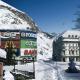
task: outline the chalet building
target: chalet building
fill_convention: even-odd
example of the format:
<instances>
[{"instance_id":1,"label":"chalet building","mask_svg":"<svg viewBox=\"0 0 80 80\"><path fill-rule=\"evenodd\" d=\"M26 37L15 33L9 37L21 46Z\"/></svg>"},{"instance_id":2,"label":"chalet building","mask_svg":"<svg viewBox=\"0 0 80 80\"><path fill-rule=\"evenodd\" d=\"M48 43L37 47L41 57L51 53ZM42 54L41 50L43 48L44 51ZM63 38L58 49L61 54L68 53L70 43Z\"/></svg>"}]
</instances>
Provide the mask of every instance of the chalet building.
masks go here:
<instances>
[{"instance_id":1,"label":"chalet building","mask_svg":"<svg viewBox=\"0 0 80 80\"><path fill-rule=\"evenodd\" d=\"M59 35L57 39L53 42L53 60L67 62L71 59L69 58L73 58L75 62L76 61L80 61L80 30L70 30L66 31Z\"/></svg>"}]
</instances>

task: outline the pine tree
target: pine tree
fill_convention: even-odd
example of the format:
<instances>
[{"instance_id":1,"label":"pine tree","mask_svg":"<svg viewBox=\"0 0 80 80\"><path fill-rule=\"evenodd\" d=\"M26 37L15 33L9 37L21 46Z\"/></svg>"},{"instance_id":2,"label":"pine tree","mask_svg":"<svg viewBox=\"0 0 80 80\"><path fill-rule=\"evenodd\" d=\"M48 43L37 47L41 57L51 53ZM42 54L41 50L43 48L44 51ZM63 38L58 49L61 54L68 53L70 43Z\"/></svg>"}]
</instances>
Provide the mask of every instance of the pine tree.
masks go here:
<instances>
[{"instance_id":1,"label":"pine tree","mask_svg":"<svg viewBox=\"0 0 80 80\"><path fill-rule=\"evenodd\" d=\"M80 29L80 11L78 11L74 14L76 15L77 15L76 21L75 19L76 24L74 29ZM79 9L80 7L80 6L78 7Z\"/></svg>"}]
</instances>

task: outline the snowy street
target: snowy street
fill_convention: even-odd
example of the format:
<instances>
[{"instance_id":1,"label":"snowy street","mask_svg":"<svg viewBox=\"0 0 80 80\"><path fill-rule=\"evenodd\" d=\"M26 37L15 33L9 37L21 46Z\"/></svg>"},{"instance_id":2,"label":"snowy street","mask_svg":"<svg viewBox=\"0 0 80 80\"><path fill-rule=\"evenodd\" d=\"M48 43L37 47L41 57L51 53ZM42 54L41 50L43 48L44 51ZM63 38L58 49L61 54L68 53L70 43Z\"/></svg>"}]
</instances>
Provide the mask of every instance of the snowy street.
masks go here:
<instances>
[{"instance_id":1,"label":"snowy street","mask_svg":"<svg viewBox=\"0 0 80 80\"><path fill-rule=\"evenodd\" d=\"M40 60L40 62L39 60L37 64L36 62L36 79L32 79L35 80L80 80L80 73L66 73L64 70L68 68L68 63L63 63L57 62L57 65L56 62L50 61L45 62L45 61Z\"/></svg>"},{"instance_id":2,"label":"snowy street","mask_svg":"<svg viewBox=\"0 0 80 80\"><path fill-rule=\"evenodd\" d=\"M29 79L32 80L80 80L80 73L66 73L65 71L68 67L68 62L55 62L51 60L43 61L45 60L37 60L39 61L35 62L35 79ZM29 67L32 67L32 63L31 62L28 66L28 64L22 65L16 65L16 69L24 71L33 71L33 69ZM4 70L9 71L13 70L13 66L6 66L5 65ZM78 67L80 70L80 64L79 62Z\"/></svg>"},{"instance_id":3,"label":"snowy street","mask_svg":"<svg viewBox=\"0 0 80 80\"><path fill-rule=\"evenodd\" d=\"M39 62L35 64L37 65L36 68L36 79L32 79L35 80L57 80L56 69L54 69L54 67L53 62L49 62L51 63L47 62L49 63L42 61L37 61Z\"/></svg>"}]
</instances>

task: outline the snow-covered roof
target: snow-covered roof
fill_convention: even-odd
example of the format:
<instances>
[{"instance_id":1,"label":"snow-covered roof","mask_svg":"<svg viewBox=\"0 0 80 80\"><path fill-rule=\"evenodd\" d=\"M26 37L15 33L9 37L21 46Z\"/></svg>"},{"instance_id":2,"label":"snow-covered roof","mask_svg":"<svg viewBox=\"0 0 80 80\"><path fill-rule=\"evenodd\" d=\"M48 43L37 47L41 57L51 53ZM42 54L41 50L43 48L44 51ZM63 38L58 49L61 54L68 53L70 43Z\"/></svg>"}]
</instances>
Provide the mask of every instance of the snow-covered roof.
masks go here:
<instances>
[{"instance_id":1,"label":"snow-covered roof","mask_svg":"<svg viewBox=\"0 0 80 80\"><path fill-rule=\"evenodd\" d=\"M64 37L69 37L67 36L72 35L76 36L76 34L79 38L80 36L80 31L78 30L68 30L61 35Z\"/></svg>"}]
</instances>

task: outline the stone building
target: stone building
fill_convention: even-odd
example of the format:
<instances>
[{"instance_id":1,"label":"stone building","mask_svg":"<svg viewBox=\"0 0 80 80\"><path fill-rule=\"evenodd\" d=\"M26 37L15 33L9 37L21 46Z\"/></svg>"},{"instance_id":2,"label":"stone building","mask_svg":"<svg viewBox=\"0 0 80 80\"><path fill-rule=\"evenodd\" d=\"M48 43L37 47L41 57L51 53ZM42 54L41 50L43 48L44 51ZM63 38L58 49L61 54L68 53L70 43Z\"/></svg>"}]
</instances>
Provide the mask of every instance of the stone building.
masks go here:
<instances>
[{"instance_id":1,"label":"stone building","mask_svg":"<svg viewBox=\"0 0 80 80\"><path fill-rule=\"evenodd\" d=\"M53 43L53 60L61 61L68 62L72 56L75 62L76 61L80 61L80 30L70 30L66 31L59 35L55 41Z\"/></svg>"}]
</instances>

